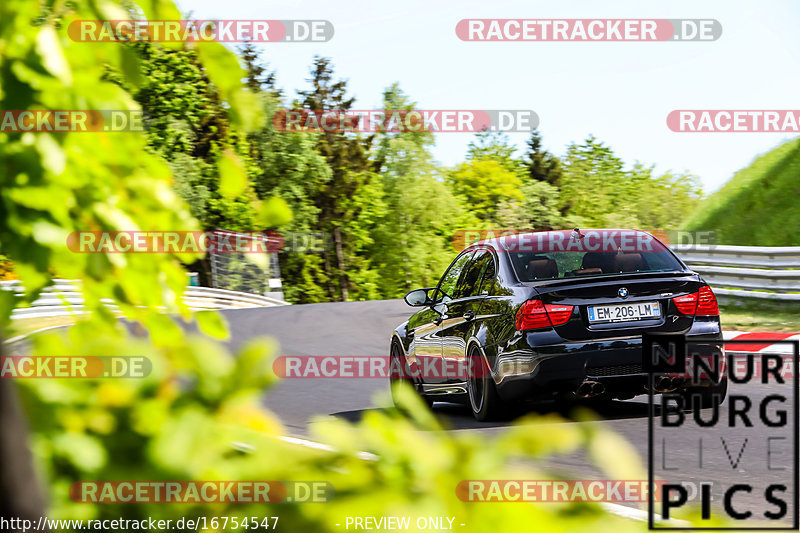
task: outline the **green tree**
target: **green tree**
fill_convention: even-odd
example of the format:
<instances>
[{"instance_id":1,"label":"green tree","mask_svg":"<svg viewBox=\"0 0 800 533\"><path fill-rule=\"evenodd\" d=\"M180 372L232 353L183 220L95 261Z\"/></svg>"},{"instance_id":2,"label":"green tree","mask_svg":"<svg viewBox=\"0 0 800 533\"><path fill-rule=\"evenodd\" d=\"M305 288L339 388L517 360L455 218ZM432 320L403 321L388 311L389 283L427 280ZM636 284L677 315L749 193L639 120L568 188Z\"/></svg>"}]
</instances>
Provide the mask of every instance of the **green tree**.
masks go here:
<instances>
[{"instance_id":1,"label":"green tree","mask_svg":"<svg viewBox=\"0 0 800 533\"><path fill-rule=\"evenodd\" d=\"M211 82L200 61L198 49L171 49L148 43L137 43L129 46L138 54L142 82L132 92L147 118L147 132L149 145L169 162L176 176L176 188L192 208L192 214L199 219L205 229L220 228L237 231L252 231L258 229L255 196L247 181L238 186L237 195L228 195L220 191L217 161L226 158L234 161L236 166L242 168L245 176L252 176L256 170L249 160L249 147L243 135L233 130L226 110L222 104L218 88Z\"/></svg>"},{"instance_id":2,"label":"green tree","mask_svg":"<svg viewBox=\"0 0 800 533\"><path fill-rule=\"evenodd\" d=\"M448 174L448 180L455 193L463 197L478 218L491 224L496 224L496 216L501 206L508 202L521 202L525 199L521 190L523 183L518 174L504 166L502 162L490 159L474 159L461 164Z\"/></svg>"},{"instance_id":3,"label":"green tree","mask_svg":"<svg viewBox=\"0 0 800 533\"><path fill-rule=\"evenodd\" d=\"M566 224L559 210L559 190L548 183L526 180L520 188L523 197L523 201L505 199L499 206L494 216L499 229L514 229L524 231L541 231L557 229L562 229Z\"/></svg>"},{"instance_id":4,"label":"green tree","mask_svg":"<svg viewBox=\"0 0 800 533\"><path fill-rule=\"evenodd\" d=\"M434 142L433 135L428 132L399 132L380 132L374 159L382 180L385 196L386 213L375 226L374 239L369 255L378 272L380 292L386 298L398 297L414 287L434 285L457 251L452 248L451 239L456 230L475 227L478 221L466 211L461 202L441 179L441 173L430 152ZM384 90L383 105L386 110L412 110L416 106L396 83Z\"/></svg>"},{"instance_id":5,"label":"green tree","mask_svg":"<svg viewBox=\"0 0 800 533\"><path fill-rule=\"evenodd\" d=\"M668 172L660 176L654 175L654 168L637 162L629 170L625 170L623 161L615 155L612 149L591 135L584 143L569 145L564 161L564 169L561 181L561 208L573 224L581 226L627 227L660 230L677 229L684 218L695 208L702 196L702 192L696 177L686 173L679 174Z\"/></svg>"},{"instance_id":6,"label":"green tree","mask_svg":"<svg viewBox=\"0 0 800 533\"><path fill-rule=\"evenodd\" d=\"M561 210L575 224L583 227L604 226L606 216L615 212L620 205L628 201L622 194L626 189L626 178L623 161L615 155L612 149L591 135L581 144L574 143L568 146L566 155L563 159L564 167L561 182Z\"/></svg>"},{"instance_id":7,"label":"green tree","mask_svg":"<svg viewBox=\"0 0 800 533\"><path fill-rule=\"evenodd\" d=\"M360 209L364 207L364 203L347 201L356 197L375 177L371 170L368 152L372 139L340 131L325 131L317 137L317 150L326 160L332 172L331 178L317 190L313 203L319 210L319 227L332 235L334 250L323 253L323 263L331 299L348 300L350 291L355 288L348 278L351 265L361 250L359 241L351 238L343 231L347 227L351 228L360 215ZM300 98L299 105L304 109L312 111L335 110L350 110L355 99L347 95L347 81L335 80L331 60L316 56L311 72L311 89L298 91Z\"/></svg>"},{"instance_id":8,"label":"green tree","mask_svg":"<svg viewBox=\"0 0 800 533\"><path fill-rule=\"evenodd\" d=\"M524 162L515 156L516 148L510 145L508 137L504 133L483 131L476 134L476 139L468 146L467 161L450 173L449 180L454 191L466 199L466 203L477 217L483 221L483 225L491 229L509 229L517 231L544 230L557 228L562 221L558 211L559 193L557 188L547 183L531 180Z\"/></svg>"},{"instance_id":9,"label":"green tree","mask_svg":"<svg viewBox=\"0 0 800 533\"><path fill-rule=\"evenodd\" d=\"M522 177L524 173L524 169L523 164L515 155L517 148L511 145L508 136L502 132L492 132L485 130L475 134L474 140L469 143L467 151L467 160L491 160L500 163L505 169Z\"/></svg>"},{"instance_id":10,"label":"green tree","mask_svg":"<svg viewBox=\"0 0 800 533\"><path fill-rule=\"evenodd\" d=\"M266 91L280 98L282 93L276 86L277 81L275 72L269 70L268 66L261 59L258 48L251 42L247 42L239 47L239 52L246 74L245 84L249 89L255 93L262 91Z\"/></svg>"},{"instance_id":11,"label":"green tree","mask_svg":"<svg viewBox=\"0 0 800 533\"><path fill-rule=\"evenodd\" d=\"M676 173L668 171L658 177L653 174L653 167L646 167L640 163L636 163L631 171L632 175L644 175L634 187L635 209L640 228L665 231L679 229L688 216L698 208L703 197L702 189L699 178L689 173Z\"/></svg>"},{"instance_id":12,"label":"green tree","mask_svg":"<svg viewBox=\"0 0 800 533\"><path fill-rule=\"evenodd\" d=\"M253 153L253 163L259 171L254 178L255 190L260 199L275 197L283 199L292 211L293 218L290 223L279 226L280 230L290 232L319 232L324 230L319 223L320 209L315 202L321 189L331 180L332 173L325 158L316 150L318 134L296 132L276 131L273 121L268 119L262 128L248 137ZM329 283L329 277L325 270L321 255L289 250L279 253L284 296L288 301L298 303L310 303L330 300L330 294L325 289ZM270 92L263 89L260 94L266 117L274 117L280 106L279 98Z\"/></svg>"},{"instance_id":13,"label":"green tree","mask_svg":"<svg viewBox=\"0 0 800 533\"><path fill-rule=\"evenodd\" d=\"M556 187L560 186L562 172L560 159L541 147L541 135L537 128L531 132L531 136L527 143L528 149L526 153L526 165L528 170L528 174L531 180L544 182Z\"/></svg>"}]
</instances>

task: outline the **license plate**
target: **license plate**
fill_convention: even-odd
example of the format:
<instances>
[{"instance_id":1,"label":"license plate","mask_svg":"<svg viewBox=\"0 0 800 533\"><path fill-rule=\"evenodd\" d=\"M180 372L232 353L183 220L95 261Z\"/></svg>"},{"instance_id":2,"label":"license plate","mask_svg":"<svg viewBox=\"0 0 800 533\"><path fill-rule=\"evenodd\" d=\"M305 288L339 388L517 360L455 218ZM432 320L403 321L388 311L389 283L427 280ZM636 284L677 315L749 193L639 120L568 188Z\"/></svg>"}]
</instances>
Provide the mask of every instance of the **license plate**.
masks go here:
<instances>
[{"instance_id":1,"label":"license plate","mask_svg":"<svg viewBox=\"0 0 800 533\"><path fill-rule=\"evenodd\" d=\"M657 318L661 316L660 302L638 302L634 303L601 306L588 306L588 317L590 323L617 322L642 320L646 319Z\"/></svg>"}]
</instances>

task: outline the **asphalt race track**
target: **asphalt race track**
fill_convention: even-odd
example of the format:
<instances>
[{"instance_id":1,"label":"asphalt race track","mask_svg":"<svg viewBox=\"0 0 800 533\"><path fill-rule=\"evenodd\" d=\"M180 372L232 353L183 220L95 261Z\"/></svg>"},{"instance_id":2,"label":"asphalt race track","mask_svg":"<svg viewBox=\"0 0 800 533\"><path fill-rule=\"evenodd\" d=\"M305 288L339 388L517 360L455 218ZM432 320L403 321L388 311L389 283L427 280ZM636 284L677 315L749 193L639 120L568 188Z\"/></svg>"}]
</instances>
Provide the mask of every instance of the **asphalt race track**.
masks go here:
<instances>
[{"instance_id":1,"label":"asphalt race track","mask_svg":"<svg viewBox=\"0 0 800 533\"><path fill-rule=\"evenodd\" d=\"M785 484L788 490L779 497L789 503L789 517L794 511L794 469L792 421L796 418L791 399L795 392L790 373L786 385L751 383L729 385L728 398L719 410L720 425L713 428L702 428L691 422L691 413L685 413L690 424L665 431L655 424L654 467L655 478L692 483L696 489L703 483L712 483L712 515L720 516L724 490L736 483L754 484L753 493L737 493L733 500L736 507L743 511L749 508L759 515L766 510L776 511L776 506L765 501L763 490L769 484ZM228 344L233 351L253 337L268 336L280 342L280 355L301 356L387 356L391 331L414 312L401 300L312 304L222 311L228 322L231 334ZM285 379L264 394L264 405L281 418L288 437L312 438L308 425L314 417L334 416L355 422L367 411L389 407L391 403L387 379L353 379L297 378ZM648 396L642 395L631 400L581 404L596 411L596 422L624 436L638 452L643 466L648 463ZM555 413L561 415L565 424L584 424L573 419L574 405L543 402L522 409L509 421L484 423L476 421L467 407L455 404L436 403L433 410L446 430L477 432L489 440L503 431L520 417L533 413ZM605 475L582 451L573 454L548 458L548 466L562 479L605 479ZM786 409L789 425L781 428L766 428L760 420L759 407L763 398L778 392L790 399L786 404L772 404L767 410L773 419L776 409ZM735 427L727 427L731 395L746 395L752 405L748 413L755 427L744 427L739 417ZM21 355L27 350L24 342L9 346L9 355ZM703 419L709 419L712 409L701 410ZM767 437L776 435L786 439L769 441ZM690 501L699 504L698 497L690 495ZM662 449L662 437L668 441ZM702 469L699 449L702 445ZM604 460L617 461L611 456Z\"/></svg>"},{"instance_id":2,"label":"asphalt race track","mask_svg":"<svg viewBox=\"0 0 800 533\"><path fill-rule=\"evenodd\" d=\"M280 355L387 355L391 331L414 312L401 300L382 301L334 303L223 311L231 330L231 347L235 348L254 336L268 335L280 341ZM730 384L729 394L747 394L753 405L751 413L757 427L714 428L713 432L693 425L670 431L666 453L657 453L660 463L669 468L678 468L675 479L713 483L714 513L721 504L724 489L735 483L751 482L759 487L769 483L785 483L789 490L780 496L789 503L789 514L793 513L792 426L774 431L769 435L783 434L788 440L772 442L771 463L767 464L769 444L758 421L758 407L761 400L772 392L774 386L752 383L741 385ZM386 408L389 402L388 383L382 379L285 379L265 395L264 404L282 419L290 436L307 437L309 420L315 417L329 415L356 421L368 410ZM646 395L629 400L594 405L601 423L625 436L640 453L643 464L648 458L648 408ZM434 410L445 427L453 431L474 431L491 437L515 421L486 423L476 422L466 408L452 404L436 404ZM550 462L553 467L573 478L598 479L601 474L582 453L553 458ZM734 498L735 505L743 510L750 506L757 513L776 507L765 502L763 491L757 488L751 494L739 493ZM554 403L544 403L526 410L546 413L559 409L567 424L581 423L570 419L570 412ZM720 411L720 420L727 422L729 403L726 399ZM699 440L703 439L703 465L699 467ZM790 423L794 416L790 402L782 407L788 410ZM793 387L787 384L782 392L791 398ZM774 470L785 465L787 470Z\"/></svg>"},{"instance_id":3,"label":"asphalt race track","mask_svg":"<svg viewBox=\"0 0 800 533\"><path fill-rule=\"evenodd\" d=\"M337 355L388 355L390 332L411 315L410 308L401 300L316 304L222 311L229 322L233 349L253 336L268 335L278 340L281 355ZM280 416L285 426L291 430L293 436L307 436L307 422L313 416L334 414L354 418L367 409L384 407L388 404L376 405L371 401L375 395L382 392L388 395L388 383L382 379L287 379L269 391L265 399L266 406Z\"/></svg>"}]
</instances>

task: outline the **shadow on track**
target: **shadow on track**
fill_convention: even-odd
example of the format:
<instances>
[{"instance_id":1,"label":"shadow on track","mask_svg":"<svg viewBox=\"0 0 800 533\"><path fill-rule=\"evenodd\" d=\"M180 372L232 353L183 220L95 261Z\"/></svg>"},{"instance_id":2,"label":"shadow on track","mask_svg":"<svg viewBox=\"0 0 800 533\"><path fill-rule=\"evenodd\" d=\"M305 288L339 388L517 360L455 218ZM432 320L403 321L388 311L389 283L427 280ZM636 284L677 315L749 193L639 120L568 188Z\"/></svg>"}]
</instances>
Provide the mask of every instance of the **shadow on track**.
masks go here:
<instances>
[{"instance_id":1,"label":"shadow on track","mask_svg":"<svg viewBox=\"0 0 800 533\"><path fill-rule=\"evenodd\" d=\"M475 420L468 406L455 403L436 403L432 410L443 427L450 430L473 429L484 429L510 426L528 415L548 415L555 414L564 418L564 423L573 423L585 420L585 416L578 415L579 410L591 410L597 418L604 420L631 419L639 418L646 419L648 415L648 405L646 401L565 402L543 401L516 408L505 421L482 422ZM381 409L360 409L334 413L330 416L339 417L353 423L359 422L366 413ZM655 405L655 412L657 416L660 411L659 406Z\"/></svg>"}]
</instances>

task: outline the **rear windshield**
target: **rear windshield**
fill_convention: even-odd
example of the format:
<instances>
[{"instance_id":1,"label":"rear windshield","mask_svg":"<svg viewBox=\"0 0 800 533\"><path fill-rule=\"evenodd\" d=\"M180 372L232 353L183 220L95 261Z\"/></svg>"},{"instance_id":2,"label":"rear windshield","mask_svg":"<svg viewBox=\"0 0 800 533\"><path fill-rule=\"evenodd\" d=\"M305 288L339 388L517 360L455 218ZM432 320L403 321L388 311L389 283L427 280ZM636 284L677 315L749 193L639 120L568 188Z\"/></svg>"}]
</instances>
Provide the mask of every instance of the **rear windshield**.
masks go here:
<instances>
[{"instance_id":1,"label":"rear windshield","mask_svg":"<svg viewBox=\"0 0 800 533\"><path fill-rule=\"evenodd\" d=\"M683 267L663 244L652 238L646 241L640 240L629 246L608 245L593 247L590 242L583 242L579 239L572 242L565 242L566 246L552 246L546 241L538 246L529 247L517 245L505 247L515 271L520 281L532 281L579 277L611 275L623 273L682 271Z\"/></svg>"}]
</instances>

